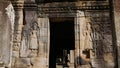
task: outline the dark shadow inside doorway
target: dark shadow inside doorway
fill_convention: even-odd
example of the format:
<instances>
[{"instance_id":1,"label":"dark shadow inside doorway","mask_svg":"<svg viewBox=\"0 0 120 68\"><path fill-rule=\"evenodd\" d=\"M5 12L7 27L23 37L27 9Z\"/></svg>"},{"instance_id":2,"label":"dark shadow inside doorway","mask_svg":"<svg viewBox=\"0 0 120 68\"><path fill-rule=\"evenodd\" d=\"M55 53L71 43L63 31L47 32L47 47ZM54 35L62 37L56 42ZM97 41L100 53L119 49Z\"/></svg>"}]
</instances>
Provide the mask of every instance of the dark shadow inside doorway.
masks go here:
<instances>
[{"instance_id":1,"label":"dark shadow inside doorway","mask_svg":"<svg viewBox=\"0 0 120 68\"><path fill-rule=\"evenodd\" d=\"M71 21L72 20L68 21L70 20L67 20L63 21L56 21L58 22L54 21L50 21L50 48L49 63L49 68L56 68L56 62L57 64L56 59L61 58L63 58L63 50L67 50L69 53L69 50L73 50L75 48L74 45L74 21L73 20Z\"/></svg>"}]
</instances>

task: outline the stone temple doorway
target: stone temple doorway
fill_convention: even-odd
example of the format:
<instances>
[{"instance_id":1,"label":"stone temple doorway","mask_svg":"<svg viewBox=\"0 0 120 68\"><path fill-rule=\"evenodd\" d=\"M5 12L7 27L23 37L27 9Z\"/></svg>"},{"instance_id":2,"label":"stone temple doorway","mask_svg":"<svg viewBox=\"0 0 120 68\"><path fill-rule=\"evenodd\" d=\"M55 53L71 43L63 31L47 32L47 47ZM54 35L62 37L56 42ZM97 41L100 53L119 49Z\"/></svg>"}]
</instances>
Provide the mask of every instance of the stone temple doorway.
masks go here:
<instances>
[{"instance_id":1,"label":"stone temple doorway","mask_svg":"<svg viewBox=\"0 0 120 68\"><path fill-rule=\"evenodd\" d=\"M74 18L50 18L50 48L49 63L49 68L59 68L68 67L69 65L69 60L70 50L74 50L75 46L74 37Z\"/></svg>"}]
</instances>

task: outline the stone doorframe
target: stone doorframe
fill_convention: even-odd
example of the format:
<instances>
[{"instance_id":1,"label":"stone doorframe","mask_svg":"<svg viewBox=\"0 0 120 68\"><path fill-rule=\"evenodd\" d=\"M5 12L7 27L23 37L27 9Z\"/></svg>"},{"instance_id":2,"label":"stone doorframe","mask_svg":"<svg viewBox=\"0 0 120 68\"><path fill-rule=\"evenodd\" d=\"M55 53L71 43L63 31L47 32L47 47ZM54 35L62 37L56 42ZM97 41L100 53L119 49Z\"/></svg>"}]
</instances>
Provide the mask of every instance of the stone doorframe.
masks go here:
<instances>
[{"instance_id":1,"label":"stone doorframe","mask_svg":"<svg viewBox=\"0 0 120 68\"><path fill-rule=\"evenodd\" d=\"M84 30L85 28L84 28L86 23L85 14L84 14L84 11L77 11L77 13L73 15L70 14L69 16L67 15L66 17L74 17L74 31L75 31L75 50L72 50L70 51L71 55L70 54L71 58L70 58L70 62L72 64L72 66L74 68L74 64L76 64L76 65L80 63L77 62L78 61L78 58L82 54L82 50L84 49L84 43L83 42L84 42L84 39L81 38L85 38L83 37ZM49 50L50 50L50 25L49 25L49 18L48 17L40 17L38 18L38 23L41 29L44 29L47 30L47 32L43 30L43 34L39 35L44 38L47 37L46 42L48 42L46 44L45 43L43 45L47 45L46 48L41 48L44 49L44 51L47 51L47 52L41 52L42 53L42 55L45 55L45 56L42 56L43 58L41 58L41 60L46 61L46 64L45 65L43 64L44 66L43 66L44 68L48 68L49 67ZM42 36L44 34L48 36L44 36L44 37ZM45 59L46 56L46 60L43 60L43 58ZM63 16L64 19L65 15ZM80 28L83 28L83 29L80 29ZM45 34L44 32L46 32ZM44 66L46 66L46 67L44 67ZM59 16L62 17L62 16ZM44 41L45 42L45 41ZM74 55L75 55L75 56Z\"/></svg>"}]
</instances>

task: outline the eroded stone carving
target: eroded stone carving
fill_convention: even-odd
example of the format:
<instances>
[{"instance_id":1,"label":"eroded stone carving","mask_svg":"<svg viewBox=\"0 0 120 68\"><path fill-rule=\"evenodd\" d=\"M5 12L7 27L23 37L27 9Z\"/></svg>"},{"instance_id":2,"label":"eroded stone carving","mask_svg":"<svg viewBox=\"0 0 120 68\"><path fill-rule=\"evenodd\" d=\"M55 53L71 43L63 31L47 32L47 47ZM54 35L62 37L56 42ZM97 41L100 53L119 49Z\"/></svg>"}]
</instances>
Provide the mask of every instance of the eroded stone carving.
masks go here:
<instances>
[{"instance_id":1,"label":"eroded stone carving","mask_svg":"<svg viewBox=\"0 0 120 68\"><path fill-rule=\"evenodd\" d=\"M15 16L15 12L13 7L11 3L10 3L6 9L5 7L6 11L6 12L11 22L11 27L13 31L14 29L14 24Z\"/></svg>"},{"instance_id":2,"label":"eroded stone carving","mask_svg":"<svg viewBox=\"0 0 120 68\"><path fill-rule=\"evenodd\" d=\"M49 22L48 18L39 18L40 19L38 23L33 21L33 19L31 18L35 17L34 14L36 14L36 11L27 11L26 6L26 3L25 6L24 11L22 8L18 6L19 9L17 9L16 14L16 22L14 38L13 51L13 57L18 59L15 59L15 68L49 68L46 66L49 66L49 40L50 42L49 35ZM54 12L58 12L57 14L51 14L44 16L44 14L42 14L43 16L44 17L48 16L51 17L76 17L77 20L75 20L75 47L76 49L72 51L71 60L72 60L71 63L76 64L76 62L74 62L74 58L76 61L76 57L81 57L86 60L86 56L87 55L80 55L85 51L87 51L87 53L91 51L90 49L98 50L93 53L95 53L94 56L96 56L96 53L104 58L104 61L108 63L113 64L110 62L113 62L113 58L111 53L102 53L101 50L102 50L105 52L111 52L112 50L108 48L112 48L111 41L104 41L104 43L100 41L99 43L96 42L94 43L92 39L91 41L91 37L93 40L93 37L89 35L91 34L90 33L95 37L94 40L97 41L95 40L99 41L98 39L102 40L101 39L102 37L100 33L96 31L94 31L100 28L98 27L102 25L94 25L95 26L95 28L92 32L90 30L89 25L91 25L90 23L86 23L87 16L86 15L84 11L78 11L74 13L72 13L71 9L69 12L62 14L63 13L59 13L59 10L58 10ZM105 17L104 12L98 12L96 13L91 13L90 12L91 16L95 16L94 17L90 17L93 23L94 24L96 23L96 20L100 20L100 22L104 20L97 17ZM56 9L59 9L59 5L62 6L58 3L51 3L49 4L39 5L39 7L46 7L52 4L54 5L51 5L56 7ZM64 4L64 6L68 11L69 7L67 6L71 6L70 2L66 2L66 4ZM94 3L84 2L86 3L80 2L85 5L82 5L87 7L85 3L90 4L90 7L87 8L95 8L91 6ZM95 60L95 63L93 64L97 64L97 62L100 62L101 64L101 60ZM89 64L82 67L85 68L90 67L90 65ZM24 23L24 28L23 26L23 22L24 18L25 18L25 20L24 22L28 22L26 24ZM29 4L27 4L27 6L31 7L31 3ZM51 8L46 8L48 9L44 11L51 10ZM107 35L104 40L108 40ZM1 60L1 64L4 64L3 61L4 60ZM99 45L97 44L102 43L105 45ZM61 8L60 10L64 11L64 8ZM33 2L36 0L31 0L29 1ZM72 5L76 9L77 9L77 7ZM27 3L28 1L29 0L24 1ZM109 60L109 58L111 59L112 57L112 60ZM79 66L78 67L78 68L81 67L83 66ZM41 12L39 13L44 13L45 12ZM96 44L96 45L93 46L93 44ZM56 6L56 4L58 4L57 7ZM73 56L74 54L75 52L75 56ZM91 58L87 59L87 60L91 60L89 59ZM103 64L103 60L102 58L102 62ZM75 9L74 8L70 7L73 9ZM1 47L0 51L2 48L1 46L0 49ZM25 14L23 12L25 11ZM22 5L21 2L20 4ZM8 10L10 9L5 9ZM109 29L104 29L107 30ZM110 46L105 46L108 45ZM97 66L98 67L101 65ZM81 5L80 3L79 5ZM53 11L52 13L54 13ZM0 14L2 14L1 12ZM12 14L11 12L10 14ZM25 15L25 17L23 16ZM0 28L2 28L1 26ZM0 53L2 53L1 51ZM66 5L67 4L69 5ZM99 14L100 13L102 14ZM37 17L36 18L37 20ZM101 48L102 47L104 48ZM78 60L79 62L79 59Z\"/></svg>"},{"instance_id":3,"label":"eroded stone carving","mask_svg":"<svg viewBox=\"0 0 120 68\"><path fill-rule=\"evenodd\" d=\"M20 43L13 43L12 49L15 51L19 51L20 49Z\"/></svg>"},{"instance_id":4,"label":"eroded stone carving","mask_svg":"<svg viewBox=\"0 0 120 68\"><path fill-rule=\"evenodd\" d=\"M22 34L22 38L20 51L20 56L23 57L27 57L28 56L29 48L29 41L28 37L29 35L26 30L23 30Z\"/></svg>"},{"instance_id":5,"label":"eroded stone carving","mask_svg":"<svg viewBox=\"0 0 120 68\"><path fill-rule=\"evenodd\" d=\"M38 34L37 36L38 29L38 25L37 22L32 22L34 23L30 23L32 24L31 28L30 39L30 49L38 49L38 36L37 38Z\"/></svg>"}]
</instances>

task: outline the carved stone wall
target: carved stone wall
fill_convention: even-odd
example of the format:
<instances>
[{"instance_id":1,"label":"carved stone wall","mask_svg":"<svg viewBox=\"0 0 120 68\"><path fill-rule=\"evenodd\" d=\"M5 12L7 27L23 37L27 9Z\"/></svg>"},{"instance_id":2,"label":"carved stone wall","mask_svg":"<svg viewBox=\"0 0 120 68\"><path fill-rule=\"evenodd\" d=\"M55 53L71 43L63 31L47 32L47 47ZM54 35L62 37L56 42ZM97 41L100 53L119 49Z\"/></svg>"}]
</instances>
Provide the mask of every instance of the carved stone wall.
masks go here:
<instances>
[{"instance_id":1,"label":"carved stone wall","mask_svg":"<svg viewBox=\"0 0 120 68\"><path fill-rule=\"evenodd\" d=\"M12 35L8 35L13 28L9 29L10 27L8 23L3 23L4 19L6 21L3 16L6 18L6 15L2 14L2 12L0 12L0 16L3 17L0 19L2 26L8 25L7 26L3 28L8 28L6 29L0 30L1 37L0 42L6 46L1 45L0 54L1 52L0 58L0 65L4 60L6 66L7 65L11 62L12 68L49 68L49 61L50 41L50 30L49 19L52 17L63 17L61 18L68 17L74 17L74 21L75 43L75 49L70 51L70 59L71 57L70 63L70 67L73 68L91 68L90 63L93 67L100 68L114 68L116 56L113 49L114 47L113 39L113 35L111 27L112 27L111 22L112 24L110 10L111 12L110 6L108 0L104 1L87 1L67 2L63 2L43 3L35 3L35 0L16 0L18 1L13 0L12 3L14 7L15 11L15 17L14 36L13 40L12 51L10 50L11 46L6 45L11 43L11 38L6 41L8 41L7 43L3 43L5 39L5 38L2 37L12 37ZM116 18L115 16L115 22L117 38L117 43L119 43L119 38L118 33L119 35L118 23L118 19L116 19L117 16L118 17L115 12ZM115 5L115 10L119 15L118 11L120 10L116 9L119 5ZM4 58L2 56L2 51L6 52L4 53L5 57ZM3 11L4 7L3 6L1 11ZM3 60L1 63L1 57ZM12 58L12 64L11 61L10 61ZM88 53L89 51L89 54L85 54ZM8 36L3 36L6 35Z\"/></svg>"},{"instance_id":2,"label":"carved stone wall","mask_svg":"<svg viewBox=\"0 0 120 68\"><path fill-rule=\"evenodd\" d=\"M93 12L95 11L91 12L93 11L89 12L86 12L87 17L91 18L90 19L91 29L91 33L90 37L91 35L92 46L94 53L94 57L93 62L96 67L96 62L98 66L97 67L103 68L107 68L111 67L109 68L114 68L114 63L115 63L114 59L115 55L113 49L114 45L113 47L112 38L112 33L111 26L110 15L109 10L107 11L102 11L98 12L100 11Z\"/></svg>"}]
</instances>

